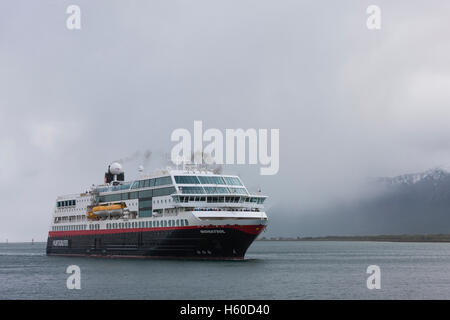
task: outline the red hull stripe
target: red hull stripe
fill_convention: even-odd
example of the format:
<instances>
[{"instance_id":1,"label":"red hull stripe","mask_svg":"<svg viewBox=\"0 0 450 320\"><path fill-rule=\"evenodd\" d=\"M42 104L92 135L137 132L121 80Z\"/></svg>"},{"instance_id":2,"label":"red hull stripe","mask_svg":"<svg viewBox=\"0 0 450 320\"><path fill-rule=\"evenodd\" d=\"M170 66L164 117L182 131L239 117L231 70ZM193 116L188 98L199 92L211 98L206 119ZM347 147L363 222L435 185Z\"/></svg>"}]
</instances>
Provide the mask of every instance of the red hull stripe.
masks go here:
<instances>
[{"instance_id":1,"label":"red hull stripe","mask_svg":"<svg viewBox=\"0 0 450 320\"><path fill-rule=\"evenodd\" d=\"M114 234L127 233L139 232L162 231L172 230L193 229L197 229L201 230L206 229L218 229L216 228L225 229L234 229L251 234L259 234L266 227L263 225L240 225L236 226L228 225L212 225L207 226L191 226L169 227L143 228L116 229L94 230L88 230L54 231L49 231L49 237L73 236L90 235Z\"/></svg>"}]
</instances>

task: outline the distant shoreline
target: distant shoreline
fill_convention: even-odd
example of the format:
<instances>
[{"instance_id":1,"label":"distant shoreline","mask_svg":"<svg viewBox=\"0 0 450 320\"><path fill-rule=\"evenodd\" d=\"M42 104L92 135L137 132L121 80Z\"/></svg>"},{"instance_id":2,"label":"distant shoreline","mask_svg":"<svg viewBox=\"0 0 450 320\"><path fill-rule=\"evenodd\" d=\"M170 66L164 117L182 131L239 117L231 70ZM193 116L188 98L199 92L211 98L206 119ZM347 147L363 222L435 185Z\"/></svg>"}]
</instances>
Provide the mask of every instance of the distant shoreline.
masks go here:
<instances>
[{"instance_id":1,"label":"distant shoreline","mask_svg":"<svg viewBox=\"0 0 450 320\"><path fill-rule=\"evenodd\" d=\"M413 235L405 234L403 235L375 235L353 236L337 236L333 235L329 236L311 237L266 237L258 238L254 241L362 241L385 242L433 242L450 243L450 234L417 234ZM0 244L31 244L31 242L23 241L19 241L15 242L0 242ZM35 241L34 244L46 244L46 241Z\"/></svg>"},{"instance_id":2,"label":"distant shoreline","mask_svg":"<svg viewBox=\"0 0 450 320\"><path fill-rule=\"evenodd\" d=\"M256 241L363 241L386 242L450 242L450 234L431 234L427 235L384 235L362 236L332 236L310 237L272 237L268 238L264 237L256 239Z\"/></svg>"}]
</instances>

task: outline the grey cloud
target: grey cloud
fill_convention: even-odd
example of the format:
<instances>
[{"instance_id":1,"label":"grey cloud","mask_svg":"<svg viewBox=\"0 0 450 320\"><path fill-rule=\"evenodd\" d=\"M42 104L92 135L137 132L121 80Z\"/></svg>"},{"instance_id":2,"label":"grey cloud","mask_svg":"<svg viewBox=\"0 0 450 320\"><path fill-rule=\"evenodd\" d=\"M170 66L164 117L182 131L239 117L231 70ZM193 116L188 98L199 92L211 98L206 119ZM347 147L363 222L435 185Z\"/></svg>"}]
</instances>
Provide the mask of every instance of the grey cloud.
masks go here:
<instances>
[{"instance_id":1,"label":"grey cloud","mask_svg":"<svg viewBox=\"0 0 450 320\"><path fill-rule=\"evenodd\" d=\"M450 153L445 142L450 136L446 122L449 81L448 2L436 1L432 6L423 2L399 1L377 1L382 10L382 29L378 32L368 31L365 26L367 1L202 1L75 1L82 9L82 31L70 31L65 28L65 8L74 1L34 1L2 1L0 5L0 164L1 194L9 200L4 204L0 237L16 240L45 239L56 195L81 191L93 183L100 183L107 163L147 149L152 151L147 170L162 166L171 147L170 136L172 130L182 127L192 130L193 120L203 120L205 128L280 128L280 170L277 176L261 177L256 167L233 166L224 170L241 174L249 186L262 188L270 197L268 204L271 219L277 219L277 206L291 207L293 215L301 215L307 208L328 205L337 199L357 197L362 183L367 176L388 175L425 169L448 161ZM137 176L137 166L144 160L138 159L124 163L127 177Z\"/></svg>"}]
</instances>

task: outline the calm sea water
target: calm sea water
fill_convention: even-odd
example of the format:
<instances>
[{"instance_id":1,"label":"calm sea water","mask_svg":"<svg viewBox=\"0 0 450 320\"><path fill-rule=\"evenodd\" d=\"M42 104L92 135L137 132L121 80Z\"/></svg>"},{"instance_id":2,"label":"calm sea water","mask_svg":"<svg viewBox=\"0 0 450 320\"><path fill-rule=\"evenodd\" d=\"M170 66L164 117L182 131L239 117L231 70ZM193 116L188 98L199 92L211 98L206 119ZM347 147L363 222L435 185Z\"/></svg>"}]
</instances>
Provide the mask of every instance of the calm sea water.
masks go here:
<instances>
[{"instance_id":1,"label":"calm sea water","mask_svg":"<svg viewBox=\"0 0 450 320\"><path fill-rule=\"evenodd\" d=\"M450 299L450 243L391 243L369 242L327 242L259 241L252 245L244 261L194 261L172 260L114 259L58 257L46 257L44 244L0 244L0 299L7 299ZM66 286L66 267L73 264L81 267L81 290L68 290ZM367 265L377 264L381 269L381 290L367 290Z\"/></svg>"}]
</instances>

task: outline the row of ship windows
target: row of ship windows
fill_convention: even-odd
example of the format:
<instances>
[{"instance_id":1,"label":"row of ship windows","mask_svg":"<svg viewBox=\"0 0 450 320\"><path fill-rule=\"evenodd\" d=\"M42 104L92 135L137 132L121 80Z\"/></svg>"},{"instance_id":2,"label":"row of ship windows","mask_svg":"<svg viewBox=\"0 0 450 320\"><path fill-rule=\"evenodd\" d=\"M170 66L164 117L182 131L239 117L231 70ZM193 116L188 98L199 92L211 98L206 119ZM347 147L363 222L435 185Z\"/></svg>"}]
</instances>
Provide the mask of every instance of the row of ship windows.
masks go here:
<instances>
[{"instance_id":1,"label":"row of ship windows","mask_svg":"<svg viewBox=\"0 0 450 320\"><path fill-rule=\"evenodd\" d=\"M169 199L165 199L153 200L153 204L157 204L170 203L172 202L172 200L170 197Z\"/></svg>"},{"instance_id":2,"label":"row of ship windows","mask_svg":"<svg viewBox=\"0 0 450 320\"><path fill-rule=\"evenodd\" d=\"M66 200L64 201L57 201L57 208L68 207L75 206L76 204L76 200Z\"/></svg>"},{"instance_id":3,"label":"row of ship windows","mask_svg":"<svg viewBox=\"0 0 450 320\"><path fill-rule=\"evenodd\" d=\"M184 186L186 187L179 187L180 191L184 194L239 194L246 195L248 194L245 188L229 187L204 187L200 186L196 187L188 186Z\"/></svg>"},{"instance_id":4,"label":"row of ship windows","mask_svg":"<svg viewBox=\"0 0 450 320\"><path fill-rule=\"evenodd\" d=\"M77 204L89 202L92 201L88 198L79 198L81 199L73 200L57 201L56 206L58 209L62 210L73 209ZM80 210L82 209L78 209L76 210Z\"/></svg>"},{"instance_id":5,"label":"row of ship windows","mask_svg":"<svg viewBox=\"0 0 450 320\"><path fill-rule=\"evenodd\" d=\"M69 226L54 226L52 227L52 231L62 231L81 230L85 230L87 229L87 225L71 225Z\"/></svg>"},{"instance_id":6,"label":"row of ship windows","mask_svg":"<svg viewBox=\"0 0 450 320\"><path fill-rule=\"evenodd\" d=\"M177 184L210 184L227 185L231 185L242 186L241 181L236 177L204 176L175 176L175 180ZM132 184L126 184L117 186L98 188L98 192L105 192L125 190L134 189L150 187L154 187L172 184L172 180L170 176L149 179L136 181Z\"/></svg>"},{"instance_id":7,"label":"row of ship windows","mask_svg":"<svg viewBox=\"0 0 450 320\"><path fill-rule=\"evenodd\" d=\"M85 220L86 216L84 215L73 215L71 216L67 216L55 217L54 220L55 223L62 222L72 221L76 221Z\"/></svg>"},{"instance_id":8,"label":"row of ship windows","mask_svg":"<svg viewBox=\"0 0 450 320\"><path fill-rule=\"evenodd\" d=\"M254 197L238 197L218 196L214 197L192 196L174 196L174 202L178 203L197 202L203 202L205 201L209 203L252 203L263 204L266 198Z\"/></svg>"},{"instance_id":9,"label":"row of ship windows","mask_svg":"<svg viewBox=\"0 0 450 320\"><path fill-rule=\"evenodd\" d=\"M234 177L209 176L174 176L175 180L177 184L208 184L229 185L233 185L242 186L242 184L239 179L240 178Z\"/></svg>"},{"instance_id":10,"label":"row of ship windows","mask_svg":"<svg viewBox=\"0 0 450 320\"><path fill-rule=\"evenodd\" d=\"M176 220L170 220L152 221L130 222L107 223L106 228L109 229L136 228L140 228L163 227L188 226L189 224L188 219L178 219ZM88 230L86 229L93 230L100 230L100 224L90 224L88 229L87 225L81 225L59 226L53 226L51 231L73 231Z\"/></svg>"},{"instance_id":11,"label":"row of ship windows","mask_svg":"<svg viewBox=\"0 0 450 320\"><path fill-rule=\"evenodd\" d=\"M107 229L112 229L133 228L138 228L165 227L186 226L190 225L187 219L178 219L176 220L147 221L135 222L130 222L108 223L107 225Z\"/></svg>"},{"instance_id":12,"label":"row of ship windows","mask_svg":"<svg viewBox=\"0 0 450 320\"><path fill-rule=\"evenodd\" d=\"M130 184L125 184L116 186L108 187L97 188L98 193L99 192L107 192L125 190L134 189L149 187L153 187L167 185L173 184L170 176L165 176L167 177L162 177L143 180L135 181L132 185Z\"/></svg>"},{"instance_id":13,"label":"row of ship windows","mask_svg":"<svg viewBox=\"0 0 450 320\"><path fill-rule=\"evenodd\" d=\"M108 202L119 201L123 200L136 199L149 198L159 196L165 196L170 195L176 192L176 189L173 187L163 188L136 192L116 193L118 194L104 195L99 197L99 202Z\"/></svg>"},{"instance_id":14,"label":"row of ship windows","mask_svg":"<svg viewBox=\"0 0 450 320\"><path fill-rule=\"evenodd\" d=\"M151 179L136 181L133 183L132 188L133 189L158 186L167 185L168 185L172 184L172 180L170 176L166 176L166 177L155 178Z\"/></svg>"},{"instance_id":15,"label":"row of ship windows","mask_svg":"<svg viewBox=\"0 0 450 320\"><path fill-rule=\"evenodd\" d=\"M224 211L231 212L229 211L236 212L259 212L261 211L257 208L243 208L239 209L233 208L193 208L193 211Z\"/></svg>"}]
</instances>

